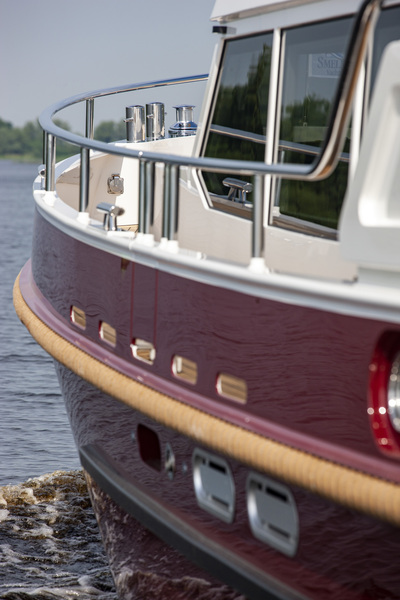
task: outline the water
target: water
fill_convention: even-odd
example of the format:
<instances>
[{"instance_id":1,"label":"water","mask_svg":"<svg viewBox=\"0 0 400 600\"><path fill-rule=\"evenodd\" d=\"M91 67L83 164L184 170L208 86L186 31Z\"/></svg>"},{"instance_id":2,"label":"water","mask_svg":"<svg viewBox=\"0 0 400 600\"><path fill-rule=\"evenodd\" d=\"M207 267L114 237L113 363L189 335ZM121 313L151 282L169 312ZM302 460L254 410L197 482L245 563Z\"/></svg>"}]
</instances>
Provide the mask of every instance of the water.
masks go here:
<instances>
[{"instance_id":1,"label":"water","mask_svg":"<svg viewBox=\"0 0 400 600\"><path fill-rule=\"evenodd\" d=\"M19 271L30 255L33 214L32 183L37 171L36 165L0 161L0 206L2 213L0 220L0 492L0 598L10 600L72 598L80 600L117 600L87 492L51 358L36 344L15 314L12 303L12 288Z\"/></svg>"}]
</instances>

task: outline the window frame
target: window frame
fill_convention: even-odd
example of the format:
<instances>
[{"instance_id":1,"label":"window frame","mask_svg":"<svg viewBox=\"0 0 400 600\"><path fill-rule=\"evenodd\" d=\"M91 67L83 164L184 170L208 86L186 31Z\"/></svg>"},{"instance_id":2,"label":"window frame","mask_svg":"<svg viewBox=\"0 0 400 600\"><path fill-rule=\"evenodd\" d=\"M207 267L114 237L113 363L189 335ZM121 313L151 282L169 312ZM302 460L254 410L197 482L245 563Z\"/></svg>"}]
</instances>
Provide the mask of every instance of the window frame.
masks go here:
<instances>
[{"instance_id":1,"label":"window frame","mask_svg":"<svg viewBox=\"0 0 400 600\"><path fill-rule=\"evenodd\" d=\"M217 75L213 86L212 99L209 106L206 124L204 130L205 132L201 141L199 155L204 158L209 138L209 135L212 130L212 123L219 94L224 62L228 44L232 42L259 37L263 35L271 35L272 39L271 62L272 63L275 49L274 46L275 29L263 29L261 30L245 33L235 36L229 36L223 40L218 63ZM228 214L249 220L252 220L252 207L240 204L227 199L227 197L217 195L210 191L203 176L203 171L199 170L198 175L201 186L209 208L216 211L230 213ZM268 105L265 126L265 142L264 163L268 154L268 132L269 114L271 97L270 84L273 79L270 71L270 77L268 91ZM258 135L254 133L254 138ZM217 208L214 204L218 204Z\"/></svg>"},{"instance_id":2,"label":"window frame","mask_svg":"<svg viewBox=\"0 0 400 600\"><path fill-rule=\"evenodd\" d=\"M353 18L356 14L353 11L336 15L327 15L320 19L306 21L295 24L286 24L281 28L254 30L226 37L222 42L221 46L217 72L213 84L213 89L203 136L199 145L199 155L204 157L206 150L221 82L222 70L228 44L233 41L249 38L253 38L264 34L272 34L273 38L272 45L267 117L265 125L266 137L264 163L277 162L279 140L278 138L281 127L282 89L284 79L285 43L285 34L292 29L306 27L323 23L327 23L344 18ZM331 228L302 219L287 215L277 214L274 205L279 178L275 176L265 175L265 210L264 227L271 227L305 235L322 240L336 241L338 237L338 228ZM365 72L359 83L360 92L353 105L353 117L360 123L352 128L352 132L347 180L352 176L352 161L357 159L363 124L367 112L371 87L369 76L373 55L373 42L365 60ZM219 202L226 205L230 215L248 219L252 219L252 209L237 204L234 210L230 210L233 203L229 201ZM225 210L221 207L215 208L213 195L208 189L200 169L197 173L208 207L212 210ZM382 12L398 8L398 4L382 8ZM218 198L223 201L223 196Z\"/></svg>"}]
</instances>

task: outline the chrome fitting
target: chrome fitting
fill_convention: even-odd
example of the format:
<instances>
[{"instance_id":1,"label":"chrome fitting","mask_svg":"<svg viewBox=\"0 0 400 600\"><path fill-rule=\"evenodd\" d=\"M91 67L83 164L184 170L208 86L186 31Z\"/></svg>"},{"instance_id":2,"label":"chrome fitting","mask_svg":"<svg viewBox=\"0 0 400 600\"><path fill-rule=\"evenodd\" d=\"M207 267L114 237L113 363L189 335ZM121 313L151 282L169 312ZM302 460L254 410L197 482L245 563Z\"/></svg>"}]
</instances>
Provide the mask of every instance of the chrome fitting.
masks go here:
<instances>
[{"instance_id":1,"label":"chrome fitting","mask_svg":"<svg viewBox=\"0 0 400 600\"><path fill-rule=\"evenodd\" d=\"M126 106L126 116L125 120L126 126L126 136L128 142L141 142L145 141L145 109L143 105L139 105Z\"/></svg>"},{"instance_id":2,"label":"chrome fitting","mask_svg":"<svg viewBox=\"0 0 400 600\"><path fill-rule=\"evenodd\" d=\"M165 138L165 113L164 104L160 102L154 102L146 104L146 140L152 141Z\"/></svg>"},{"instance_id":3,"label":"chrome fitting","mask_svg":"<svg viewBox=\"0 0 400 600\"><path fill-rule=\"evenodd\" d=\"M124 179L119 176L121 175L117 174L113 174L108 178L107 183L107 191L109 194L116 195L120 195L124 193Z\"/></svg>"},{"instance_id":4,"label":"chrome fitting","mask_svg":"<svg viewBox=\"0 0 400 600\"><path fill-rule=\"evenodd\" d=\"M117 231L117 217L121 215L125 212L123 208L109 203L101 202L96 207L99 212L104 213L104 218L103 225L105 231Z\"/></svg>"},{"instance_id":5,"label":"chrome fitting","mask_svg":"<svg viewBox=\"0 0 400 600\"><path fill-rule=\"evenodd\" d=\"M193 113L194 105L179 105L174 107L176 111L176 117L177 121L174 125L169 128L169 133L170 137L177 137L195 135L197 128L197 124L193 122Z\"/></svg>"},{"instance_id":6,"label":"chrome fitting","mask_svg":"<svg viewBox=\"0 0 400 600\"><path fill-rule=\"evenodd\" d=\"M247 199L247 194L253 192L253 185L245 181L233 178L225 178L222 182L224 186L229 187L228 200L245 204Z\"/></svg>"}]
</instances>

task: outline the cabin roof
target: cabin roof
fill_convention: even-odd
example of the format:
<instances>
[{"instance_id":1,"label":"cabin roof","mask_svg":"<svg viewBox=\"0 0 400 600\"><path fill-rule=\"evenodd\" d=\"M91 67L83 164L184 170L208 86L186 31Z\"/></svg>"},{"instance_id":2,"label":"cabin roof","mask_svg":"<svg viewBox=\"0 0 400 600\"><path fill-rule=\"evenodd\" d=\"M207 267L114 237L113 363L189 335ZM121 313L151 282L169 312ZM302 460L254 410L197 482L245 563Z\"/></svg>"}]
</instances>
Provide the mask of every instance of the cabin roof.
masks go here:
<instances>
[{"instance_id":1,"label":"cabin roof","mask_svg":"<svg viewBox=\"0 0 400 600\"><path fill-rule=\"evenodd\" d=\"M321 0L216 0L211 16L211 21L226 22L258 15L269 12L284 9L304 6L305 8L320 1ZM337 2L338 7L342 5L342 1Z\"/></svg>"}]
</instances>

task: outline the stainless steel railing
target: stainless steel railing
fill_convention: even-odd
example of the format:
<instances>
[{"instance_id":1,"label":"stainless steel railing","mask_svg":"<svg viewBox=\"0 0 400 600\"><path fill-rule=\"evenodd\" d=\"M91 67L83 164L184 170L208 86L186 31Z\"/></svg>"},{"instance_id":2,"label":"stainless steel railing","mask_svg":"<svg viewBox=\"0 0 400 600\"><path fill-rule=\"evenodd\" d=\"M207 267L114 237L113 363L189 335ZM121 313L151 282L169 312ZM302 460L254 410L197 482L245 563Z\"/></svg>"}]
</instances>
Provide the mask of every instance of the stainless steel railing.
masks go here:
<instances>
[{"instance_id":1,"label":"stainless steel railing","mask_svg":"<svg viewBox=\"0 0 400 600\"><path fill-rule=\"evenodd\" d=\"M313 181L328 177L336 166L343 145L358 77L383 0L364 0L355 20L326 135L321 151L310 166L284 163L265 164L260 162L201 157L171 155L138 149L130 149L104 143L93 139L93 116L95 99L111 95L159 87L190 83L207 80L207 75L202 75L157 81L100 90L72 97L51 106L41 116L39 120L44 131L46 174L45 187L47 191L54 191L55 151L55 139L59 138L78 146L81 153L80 176L80 212L86 211L89 194L89 153L90 149L139 160L139 231L146 234L149 230L154 199L153 178L155 163L164 163L163 236L172 239L176 231L179 184L179 169L183 166L202 170L239 176L253 176L253 197L252 257L262 257L263 201L263 178L267 175L290 179ZM57 126L53 121L54 116L63 109L81 102L86 102L86 114L85 137L76 135Z\"/></svg>"}]
</instances>

